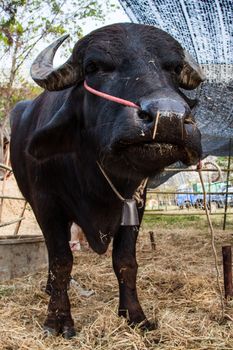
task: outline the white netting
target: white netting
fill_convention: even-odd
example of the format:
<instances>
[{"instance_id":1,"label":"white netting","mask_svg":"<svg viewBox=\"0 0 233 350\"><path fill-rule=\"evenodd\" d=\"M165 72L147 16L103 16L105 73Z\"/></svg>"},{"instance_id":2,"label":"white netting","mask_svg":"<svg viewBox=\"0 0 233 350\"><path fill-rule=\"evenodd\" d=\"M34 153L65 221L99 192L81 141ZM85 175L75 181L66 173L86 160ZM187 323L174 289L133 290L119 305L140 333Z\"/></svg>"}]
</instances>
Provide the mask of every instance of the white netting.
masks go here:
<instances>
[{"instance_id":1,"label":"white netting","mask_svg":"<svg viewBox=\"0 0 233 350\"><path fill-rule=\"evenodd\" d=\"M189 92L189 97L200 99L200 104L196 111L196 117L203 136L203 144L204 154L225 155L229 154L229 140L233 135L233 0L133 0L119 0L131 20L135 22L153 25L166 31L179 41L182 46L193 55L203 68L208 79L200 88L193 92Z\"/></svg>"}]
</instances>

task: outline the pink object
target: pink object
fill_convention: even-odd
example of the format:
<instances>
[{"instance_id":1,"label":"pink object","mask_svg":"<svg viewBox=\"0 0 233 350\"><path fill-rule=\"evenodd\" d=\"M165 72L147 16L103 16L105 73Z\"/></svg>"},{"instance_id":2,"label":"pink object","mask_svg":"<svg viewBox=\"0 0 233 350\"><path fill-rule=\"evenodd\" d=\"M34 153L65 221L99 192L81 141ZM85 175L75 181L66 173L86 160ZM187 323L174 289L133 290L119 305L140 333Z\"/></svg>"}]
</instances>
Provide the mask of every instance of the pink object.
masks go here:
<instances>
[{"instance_id":1,"label":"pink object","mask_svg":"<svg viewBox=\"0 0 233 350\"><path fill-rule=\"evenodd\" d=\"M89 91L89 92L98 96L109 100L117 103L125 105L125 106L135 108L140 109L140 107L132 102L127 100L116 97L105 93L94 89L89 86L85 79L84 84L84 88Z\"/></svg>"}]
</instances>

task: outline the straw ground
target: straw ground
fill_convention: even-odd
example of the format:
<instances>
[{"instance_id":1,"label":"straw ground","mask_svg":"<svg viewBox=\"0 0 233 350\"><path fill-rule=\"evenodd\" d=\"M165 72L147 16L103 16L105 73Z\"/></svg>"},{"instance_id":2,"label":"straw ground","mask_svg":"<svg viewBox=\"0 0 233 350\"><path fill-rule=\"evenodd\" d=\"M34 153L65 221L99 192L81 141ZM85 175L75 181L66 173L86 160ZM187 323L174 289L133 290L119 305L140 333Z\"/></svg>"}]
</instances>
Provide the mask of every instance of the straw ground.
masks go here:
<instances>
[{"instance_id":1,"label":"straw ground","mask_svg":"<svg viewBox=\"0 0 233 350\"><path fill-rule=\"evenodd\" d=\"M73 271L73 276L84 288L94 290L95 294L89 298L81 297L76 289L71 287L69 291L73 315L77 331L77 336L68 342L61 337L45 337L41 328L47 311L48 296L42 291L46 281L46 271L7 282L0 286L0 349L5 350L48 350L52 349L67 350L73 349L90 350L141 350L164 349L168 350L177 349L197 349L208 350L213 349L224 350L233 348L233 302L228 300L225 310L225 318L221 320L221 306L216 281L216 275L208 230L205 219L201 217L192 217L175 220L175 218L160 218L146 216L137 246L137 252L139 268L138 273L138 292L140 300L147 316L152 321L158 319L159 325L158 330L143 333L137 328L131 329L125 320L117 317L118 287L111 265L111 252L101 257L91 252L75 252L75 261ZM229 223L228 230L223 233L218 227L219 219L215 222L216 234L216 242L219 264L221 270L221 246L225 244L232 244L233 223ZM151 250L148 232L151 228L155 231L156 241L156 251Z\"/></svg>"}]
</instances>

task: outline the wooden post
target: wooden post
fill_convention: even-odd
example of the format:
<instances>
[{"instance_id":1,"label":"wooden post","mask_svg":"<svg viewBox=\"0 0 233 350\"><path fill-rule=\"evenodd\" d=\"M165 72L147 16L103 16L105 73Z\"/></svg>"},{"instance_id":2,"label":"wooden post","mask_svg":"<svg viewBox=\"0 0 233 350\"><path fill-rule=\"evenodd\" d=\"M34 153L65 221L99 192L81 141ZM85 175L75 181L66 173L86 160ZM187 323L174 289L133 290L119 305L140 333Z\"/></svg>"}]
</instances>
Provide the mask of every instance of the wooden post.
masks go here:
<instances>
[{"instance_id":1,"label":"wooden post","mask_svg":"<svg viewBox=\"0 0 233 350\"><path fill-rule=\"evenodd\" d=\"M224 283L225 294L225 298L232 297L233 295L232 275L232 255L231 246L224 246L222 247L223 265Z\"/></svg>"},{"instance_id":2,"label":"wooden post","mask_svg":"<svg viewBox=\"0 0 233 350\"><path fill-rule=\"evenodd\" d=\"M154 237L154 232L153 231L149 231L150 238L151 244L151 246L152 250L156 250L156 245Z\"/></svg>"}]
</instances>

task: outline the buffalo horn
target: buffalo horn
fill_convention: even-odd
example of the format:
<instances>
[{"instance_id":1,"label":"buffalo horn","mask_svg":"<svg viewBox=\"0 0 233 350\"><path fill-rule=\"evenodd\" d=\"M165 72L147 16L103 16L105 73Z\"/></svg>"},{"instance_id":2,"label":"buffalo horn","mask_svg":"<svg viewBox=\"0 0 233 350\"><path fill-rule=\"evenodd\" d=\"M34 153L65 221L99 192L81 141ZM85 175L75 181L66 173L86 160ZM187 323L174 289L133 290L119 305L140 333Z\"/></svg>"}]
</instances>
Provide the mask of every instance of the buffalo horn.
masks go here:
<instances>
[{"instance_id":1,"label":"buffalo horn","mask_svg":"<svg viewBox=\"0 0 233 350\"><path fill-rule=\"evenodd\" d=\"M193 58L188 52L184 50L184 55L185 53L184 59L184 63L183 68L180 74L179 80L179 84L181 88L183 88L187 90L191 90L194 89L202 82L206 79L204 74L202 70L198 64L197 64Z\"/></svg>"},{"instance_id":2,"label":"buffalo horn","mask_svg":"<svg viewBox=\"0 0 233 350\"><path fill-rule=\"evenodd\" d=\"M71 86L75 84L81 80L81 75L77 66L76 68L70 57L65 63L57 68L53 68L53 60L56 52L59 47L69 35L65 35L55 41L42 51L37 57L33 63L31 67L30 73L32 78L38 85L47 90L52 91L62 90Z\"/></svg>"}]
</instances>

